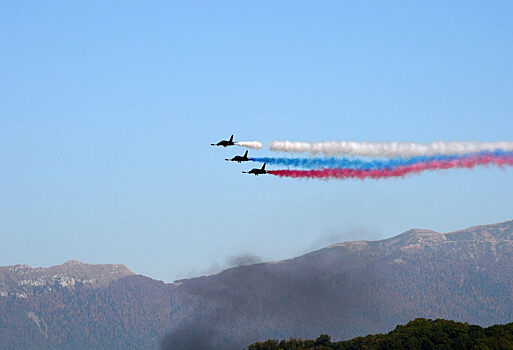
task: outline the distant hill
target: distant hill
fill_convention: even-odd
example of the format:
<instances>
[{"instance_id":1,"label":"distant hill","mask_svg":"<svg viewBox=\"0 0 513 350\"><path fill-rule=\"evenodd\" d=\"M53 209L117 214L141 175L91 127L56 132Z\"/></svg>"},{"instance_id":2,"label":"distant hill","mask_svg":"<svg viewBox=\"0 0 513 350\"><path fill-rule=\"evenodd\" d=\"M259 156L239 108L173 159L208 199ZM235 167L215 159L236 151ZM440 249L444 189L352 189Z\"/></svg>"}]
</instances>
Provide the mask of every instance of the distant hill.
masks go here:
<instances>
[{"instance_id":1,"label":"distant hill","mask_svg":"<svg viewBox=\"0 0 513 350\"><path fill-rule=\"evenodd\" d=\"M369 335L365 337L359 337L351 340L336 342L331 342L329 335L322 335L314 340L293 339L278 341L270 340L253 344L249 346L248 350L286 350L290 349L303 350L356 350L360 349L373 350L382 350L389 349L393 350L422 349L489 349L506 350L513 349L513 322L506 325L497 325L486 328L474 325L438 319L433 321L419 318L403 326L399 326L387 334Z\"/></svg>"},{"instance_id":2,"label":"distant hill","mask_svg":"<svg viewBox=\"0 0 513 350\"><path fill-rule=\"evenodd\" d=\"M451 319L485 326L513 321L513 221L442 234L427 230L414 229L387 240L340 243L293 259L232 268L215 275L178 281L172 284L166 284L143 276L134 275L123 265L89 265L76 262L69 263L57 273L38 272L25 266L0 268L0 349L157 349L162 340L162 349L239 349L257 340L286 339L290 337L313 338L326 332L336 339L347 339L372 333L386 333L397 325L419 317ZM15 269L30 271L24 274L13 274ZM64 282L73 277L74 282Z\"/></svg>"}]
</instances>

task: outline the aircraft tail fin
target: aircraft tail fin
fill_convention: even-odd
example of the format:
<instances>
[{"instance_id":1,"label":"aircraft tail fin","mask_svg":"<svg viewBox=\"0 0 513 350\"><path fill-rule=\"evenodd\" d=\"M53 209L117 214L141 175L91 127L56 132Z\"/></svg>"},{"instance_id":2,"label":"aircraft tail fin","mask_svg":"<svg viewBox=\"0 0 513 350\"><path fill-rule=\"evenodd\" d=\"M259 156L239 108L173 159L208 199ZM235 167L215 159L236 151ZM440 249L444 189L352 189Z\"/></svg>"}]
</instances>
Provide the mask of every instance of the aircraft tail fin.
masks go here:
<instances>
[{"instance_id":1,"label":"aircraft tail fin","mask_svg":"<svg viewBox=\"0 0 513 350\"><path fill-rule=\"evenodd\" d=\"M247 149L244 155L245 158L247 158L248 154L248 150Z\"/></svg>"},{"instance_id":2,"label":"aircraft tail fin","mask_svg":"<svg viewBox=\"0 0 513 350\"><path fill-rule=\"evenodd\" d=\"M262 167L262 170L265 170L266 163L264 163Z\"/></svg>"},{"instance_id":3,"label":"aircraft tail fin","mask_svg":"<svg viewBox=\"0 0 513 350\"><path fill-rule=\"evenodd\" d=\"M233 136L235 135L231 135L229 142L233 142Z\"/></svg>"}]
</instances>

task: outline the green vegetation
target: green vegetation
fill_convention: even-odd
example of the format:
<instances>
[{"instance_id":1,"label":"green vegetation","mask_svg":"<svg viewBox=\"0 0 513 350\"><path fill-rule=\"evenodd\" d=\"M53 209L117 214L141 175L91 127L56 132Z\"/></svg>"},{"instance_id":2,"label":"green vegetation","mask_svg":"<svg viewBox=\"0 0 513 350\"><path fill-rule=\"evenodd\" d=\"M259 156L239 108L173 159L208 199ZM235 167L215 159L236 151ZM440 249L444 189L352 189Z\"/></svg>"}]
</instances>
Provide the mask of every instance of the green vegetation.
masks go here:
<instances>
[{"instance_id":1,"label":"green vegetation","mask_svg":"<svg viewBox=\"0 0 513 350\"><path fill-rule=\"evenodd\" d=\"M291 338L287 341L280 341L270 340L263 342L258 342L249 346L248 350L297 350L301 349L310 350L354 350L358 349L373 350L398 350L405 349L412 350L451 349L489 350L496 349L513 349L513 323L502 325L495 325L487 328L446 320L428 320L419 318L404 325L398 326L392 331L387 334L368 335L368 336L355 338L351 340L336 342L332 342L328 335L321 335L315 340L304 340Z\"/></svg>"}]
</instances>

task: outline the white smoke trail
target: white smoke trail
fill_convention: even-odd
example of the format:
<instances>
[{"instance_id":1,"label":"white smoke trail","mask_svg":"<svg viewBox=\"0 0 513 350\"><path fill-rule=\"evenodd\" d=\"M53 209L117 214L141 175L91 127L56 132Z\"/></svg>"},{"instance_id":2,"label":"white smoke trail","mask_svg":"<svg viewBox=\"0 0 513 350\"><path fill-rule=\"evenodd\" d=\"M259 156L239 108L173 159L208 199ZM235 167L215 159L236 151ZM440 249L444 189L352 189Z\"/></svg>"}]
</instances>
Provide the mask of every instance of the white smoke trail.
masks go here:
<instances>
[{"instance_id":1,"label":"white smoke trail","mask_svg":"<svg viewBox=\"0 0 513 350\"><path fill-rule=\"evenodd\" d=\"M513 151L513 142L480 142L476 141L464 142L453 141L449 142L439 141L435 141L427 144L408 142L366 142L344 141L330 141L309 143L305 142L273 141L269 145L270 150L295 153L301 153L308 152L312 154L317 154L322 153L328 155L335 155L339 154L355 156L386 157L406 157L439 155L461 154L500 150L507 151Z\"/></svg>"},{"instance_id":2,"label":"white smoke trail","mask_svg":"<svg viewBox=\"0 0 513 350\"><path fill-rule=\"evenodd\" d=\"M240 142L239 142L234 143L238 146L254 149L259 149L263 147L262 143L257 141L242 141Z\"/></svg>"}]
</instances>

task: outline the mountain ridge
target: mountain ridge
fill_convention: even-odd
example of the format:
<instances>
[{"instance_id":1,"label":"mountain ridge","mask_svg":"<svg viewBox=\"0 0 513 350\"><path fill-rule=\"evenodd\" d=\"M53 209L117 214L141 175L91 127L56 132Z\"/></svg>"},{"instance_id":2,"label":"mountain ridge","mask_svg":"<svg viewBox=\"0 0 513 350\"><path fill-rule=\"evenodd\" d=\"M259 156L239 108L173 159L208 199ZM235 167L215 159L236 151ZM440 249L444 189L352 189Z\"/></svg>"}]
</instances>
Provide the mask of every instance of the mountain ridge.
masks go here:
<instances>
[{"instance_id":1,"label":"mountain ridge","mask_svg":"<svg viewBox=\"0 0 513 350\"><path fill-rule=\"evenodd\" d=\"M485 225L475 225L464 229L445 232L441 233L430 229L422 228L413 228L392 237L378 240L359 240L336 243L318 249L292 258L254 263L248 265L271 264L276 264L298 258L326 249L338 247L346 247L354 249L368 246L369 243L383 243L406 239L411 239L421 237L437 238L437 241L452 241L449 237L459 236L469 231L474 231L478 229L485 229L483 236L487 237L494 236L488 233L489 229L494 228L499 231L505 231L504 225L513 229L513 220L509 220L498 223ZM6 270L11 271L29 270L33 272L49 271L57 269L61 270L65 267L73 275L76 271L71 267L109 268L122 270L123 277L130 275L136 275L127 266L122 263L116 264L91 264L72 259L61 264L45 267L35 267L25 264L19 264L0 266L0 284L2 281L2 277L1 273ZM179 279L172 282L166 282L166 284L175 285L175 284L186 280L217 275L227 270L242 267L240 266L235 266L210 275L204 275L188 278ZM468 240L456 239L460 242L467 241L476 241L476 235L472 235L472 239L466 239ZM509 241L513 242L513 233L508 236L512 239L507 239L502 238L501 241Z\"/></svg>"},{"instance_id":2,"label":"mountain ridge","mask_svg":"<svg viewBox=\"0 0 513 350\"><path fill-rule=\"evenodd\" d=\"M231 268L216 274L166 283L131 273L93 288L88 284L76 283L71 287L63 287L58 283L22 297L13 293L0 298L0 325L0 349L56 349L60 350L91 349L157 349L162 338L162 349L187 349L197 334L207 335L209 349L239 349L257 340L294 337L311 338L327 332L337 339L347 339L371 333L387 332L398 324L420 317L451 319L485 326L510 322L513 313L513 220L496 224L475 226L442 234L424 229L412 229L390 238L378 241L355 241L336 244L293 258ZM64 270L95 266L72 261L59 266Z\"/></svg>"}]
</instances>

